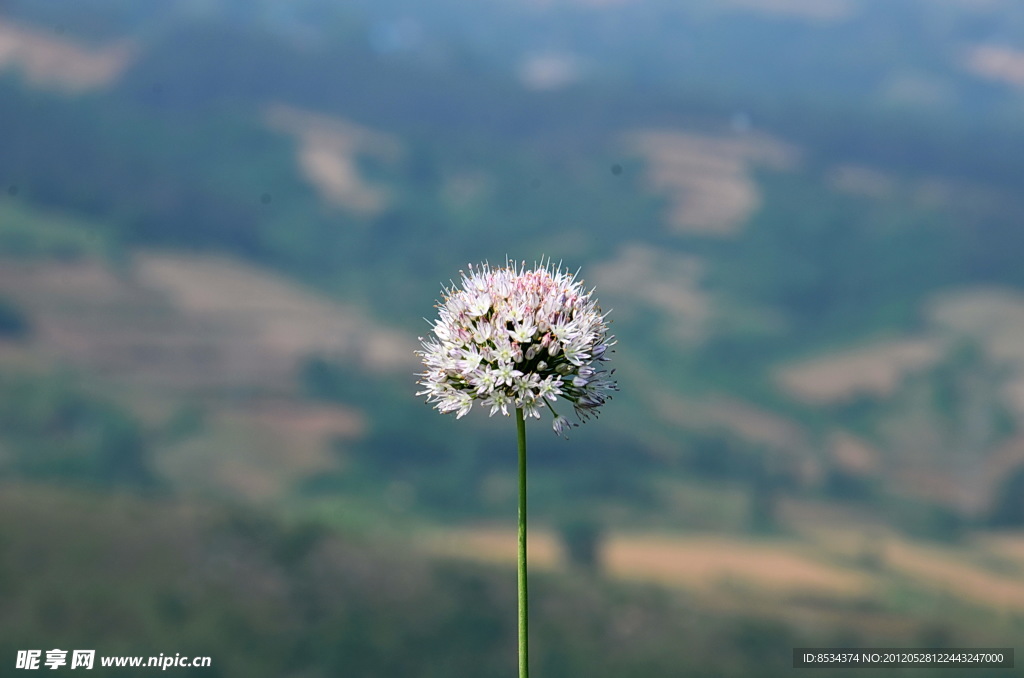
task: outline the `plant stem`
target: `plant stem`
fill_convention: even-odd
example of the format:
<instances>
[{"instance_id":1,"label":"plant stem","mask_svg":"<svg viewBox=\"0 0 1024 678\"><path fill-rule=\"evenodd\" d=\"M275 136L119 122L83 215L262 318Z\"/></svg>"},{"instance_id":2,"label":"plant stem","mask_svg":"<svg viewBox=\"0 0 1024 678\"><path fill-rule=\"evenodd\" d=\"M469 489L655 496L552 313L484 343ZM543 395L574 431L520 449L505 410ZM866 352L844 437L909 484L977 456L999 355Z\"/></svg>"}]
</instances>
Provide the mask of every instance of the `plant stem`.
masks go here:
<instances>
[{"instance_id":1,"label":"plant stem","mask_svg":"<svg viewBox=\"0 0 1024 678\"><path fill-rule=\"evenodd\" d=\"M528 636L527 557L527 508L526 443L525 422L522 408L516 408L516 420L518 439L519 501L518 510L518 640L519 662L519 678L528 678Z\"/></svg>"}]
</instances>

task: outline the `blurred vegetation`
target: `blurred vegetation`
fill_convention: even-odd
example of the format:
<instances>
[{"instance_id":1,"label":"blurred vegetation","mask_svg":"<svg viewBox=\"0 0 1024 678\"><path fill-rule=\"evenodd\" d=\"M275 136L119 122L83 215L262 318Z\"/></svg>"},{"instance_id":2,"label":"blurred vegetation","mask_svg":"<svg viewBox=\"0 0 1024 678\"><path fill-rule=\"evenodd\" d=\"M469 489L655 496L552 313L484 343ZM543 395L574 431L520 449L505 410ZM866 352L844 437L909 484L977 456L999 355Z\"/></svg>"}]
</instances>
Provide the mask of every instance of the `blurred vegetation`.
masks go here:
<instances>
[{"instance_id":1,"label":"blurred vegetation","mask_svg":"<svg viewBox=\"0 0 1024 678\"><path fill-rule=\"evenodd\" d=\"M113 234L104 230L101 224L26 209L14 201L0 202L0 255L29 260L45 258L69 261L89 257L113 257L115 241Z\"/></svg>"},{"instance_id":2,"label":"blurred vegetation","mask_svg":"<svg viewBox=\"0 0 1024 678\"><path fill-rule=\"evenodd\" d=\"M1019 528L1024 527L1024 467L1019 467L1012 470L1007 476L999 488L989 520L991 524L997 527L1008 527Z\"/></svg>"},{"instance_id":3,"label":"blurred vegetation","mask_svg":"<svg viewBox=\"0 0 1024 678\"><path fill-rule=\"evenodd\" d=\"M169 7L142 10L119 2L100 2L96 13L61 25L88 43L142 30L145 45L112 89L70 96L38 90L13 71L0 75L0 189L0 254L21 258L105 257L116 264L134 247L161 247L229 253L286 273L335 296L362 303L386 323L418 332L437 287L468 261L546 254L575 263L609 261L625 244L643 242L665 253L710 261L701 284L714 305L738 316L753 308L777 318L767 330L713 317L709 340L682 349L654 311L614 329L633 354L658 366L657 378L676 392L698 396L727 392L785 416L807 429L819 449L835 423L879 443L889 407L912 407L900 400L861 398L822 408L802 405L781 394L769 375L780 362L870 338L920 330L923 303L938 289L982 283L1021 285L1022 203L1005 180L1024 171L1024 160L1008 150L1022 134L1000 113L1013 97L945 72L976 104L923 108L888 104L876 89L895 50L929 73L941 67L937 34L918 28L923 8L872 6L857 20L813 31L790 24L659 6L709 60L701 73L667 73L641 45L632 52L609 36L608 50L623 59L600 76L555 91L527 92L509 69L500 42L475 54L449 39L425 38L430 58L382 53L373 38L379 16L364 5L365 16L307 1L280 15L267 3L247 12L234 2L214 3L205 22ZM446 422L410 402L411 383L370 379L355 366L312 361L303 370L304 390L312 398L358 405L373 413L370 434L354 449L351 469L309 479L307 492L365 492L396 479L416 486L419 506L445 515L501 513L510 500L488 498L487 482L510 468L493 428L462 427L455 443ZM661 506L650 479L663 473L747 489L754 516L767 515L775 492L794 486L785 474L768 482L753 464L764 452L733 433L668 426L651 412L638 387L617 402L643 425L579 435L580 444L557 448L541 436L535 448L537 507L559 513L572 502L620 501L646 511ZM644 126L742 135L752 125L799 146L798 167L755 173L761 205L734 239L669 233L663 223L666 203L645 185L643 163L623 149L617 135ZM295 166L296 141L266 124L265 108L278 101L341 117L400 139L402 151L389 160L358 156L359 172L389 189L392 200L376 215L326 208ZM994 367L957 354L919 387L932 393L936 420L951 430L963 427L962 381L991 378ZM886 172L897 188L883 195L850 195L828 183L832 167L857 163ZM874 503L886 488L827 465L823 493L845 501ZM890 14L914 33L913 45L881 39L885 48L867 53L856 43ZM5 10L16 18L50 27L66 9L18 1ZM0 333L21 337L31 329L28 315L12 302L0 300ZM748 37L788 47L776 60L732 61L749 50ZM994 406L985 449L1015 433L1016 422ZM454 201L446 187L458 176L477 177L479 191ZM939 173L949 194L922 199L924 182ZM801 49L820 53L821 61L789 71ZM197 425L194 411L172 424L186 434ZM304 43L280 26L310 31ZM655 44L663 27L649 25ZM747 123L724 133L727 121Z\"/></svg>"},{"instance_id":4,"label":"blurred vegetation","mask_svg":"<svg viewBox=\"0 0 1024 678\"><path fill-rule=\"evenodd\" d=\"M403 545L341 535L305 523L284 524L265 514L169 501L148 501L126 494L109 495L6 484L0 497L0 586L5 602L0 614L0 654L8 658L25 648L96 649L98 656L174 654L212 657L212 667L178 672L198 676L364 675L389 676L513 675L515 651L515 590L512 570L429 559ZM789 676L792 647L851 645L913 645L929 632L929 647L958 646L974 638L967 629L948 625L939 639L922 618L899 635L873 633L854 607L844 612L845 621L831 630L750 613L724 612L690 595L590 578L536 573L532 576L531 657L534 671L553 678L585 675L594 677L707 675L730 676ZM104 671L97 663L93 675L112 676L123 669ZM914 669L916 676L941 675L937 670ZM20 576L30 562L35 576ZM835 670L836 676L855 675L853 671Z\"/></svg>"},{"instance_id":5,"label":"blurred vegetation","mask_svg":"<svg viewBox=\"0 0 1024 678\"><path fill-rule=\"evenodd\" d=\"M0 297L0 337L19 339L24 337L29 333L30 327L30 323L25 313L18 305L7 299Z\"/></svg>"},{"instance_id":6,"label":"blurred vegetation","mask_svg":"<svg viewBox=\"0 0 1024 678\"><path fill-rule=\"evenodd\" d=\"M515 512L515 494L494 492L488 486L495 478L514 475L516 459L507 434L513 423L505 417L496 417L507 424L504 434L498 424L488 425L482 414L460 422L456 436L453 421L437 427L437 412L409 395L413 385L370 379L352 366L315 356L304 362L301 378L308 396L322 400L343 403L387 414L373 419L368 434L355 444L343 443L347 463L336 473L319 473L308 481L304 490L315 495L342 491L375 496L381 486L403 482L415 488L418 511L450 519L466 515L504 517ZM640 472L643 468L653 473L662 467L626 439L606 433L569 446L545 427L537 427L530 440L531 510L539 515L555 517L594 503L627 504L644 513L658 503Z\"/></svg>"},{"instance_id":7,"label":"blurred vegetation","mask_svg":"<svg viewBox=\"0 0 1024 678\"><path fill-rule=\"evenodd\" d=\"M589 573L598 573L602 571L602 549L605 536L605 531L599 522L590 516L564 522L560 527L559 533L569 561L572 566Z\"/></svg>"},{"instance_id":8,"label":"blurred vegetation","mask_svg":"<svg viewBox=\"0 0 1024 678\"><path fill-rule=\"evenodd\" d=\"M40 480L97 487L129 486L151 488L158 484L152 466L146 432L131 412L81 389L68 374L59 371L47 375L23 374L3 374L0 379L0 472L9 482L13 479Z\"/></svg>"},{"instance_id":9,"label":"blurred vegetation","mask_svg":"<svg viewBox=\"0 0 1024 678\"><path fill-rule=\"evenodd\" d=\"M908 441L935 438L921 459L968 484L972 466L1020 433L1000 393L1009 372L978 341L955 344L936 364L905 379L894 392L810 405L783 393L771 376L780 364L878 339L928 331L927 302L939 291L978 285L1024 287L1020 94L966 73L948 46L974 44L1024 25L1021 9L1008 10L1003 23L925 2L865 2L850 20L824 24L738 14L707 3L651 2L658 10L634 20L649 39L567 4L543 34L576 50L597 75L554 91L527 91L514 75L538 20L531 13L438 0L425 26L421 51L383 50L378 40L407 0L345 3L211 0L200 20L182 3L15 1L4 4L3 15L92 44L127 36L139 41L136 58L112 87L70 95L40 90L14 70L0 73L0 257L22 260L101 260L123 268L140 247L223 254L248 260L366 309L382 324L420 333L439 285L470 261L550 256L576 266L610 262L629 244L703 262L700 290L715 311L703 341L679 342L662 310L643 303L613 329L633 359L613 421L573 431L571 444L531 428L531 513L555 531L576 572L535 576L535 670L547 676L789 675L790 649L798 645L955 645L1019 632L1019 619L972 613L935 620L936 597L887 579L886 600L811 601L809 617L791 619L777 609L731 608L661 588L622 585L606 579L601 547L616 530L715 530L759 536L787 534L786 500L821 501L937 542L965 545L975 528L1024 526L1024 470L1011 464L978 514L952 500L917 496L884 471L849 468L828 455L837 427L880 450L879 466L896 467ZM510 518L515 504L510 422L473 415L456 424L413 399L413 380L371 374L352 360L311 354L299 367L298 400L344 404L366 416L365 436L336 440L337 464L304 479L288 502L336 501L367 517L368 530L338 533L338 516L316 524L168 499L191 489L166 486L154 455L171 443L202 435L221 404L214 399L176 402L158 425L147 424L118 386L53 370L0 369L0 655L46 643L124 654L185 651L215 660L200 676L511 675L515 631L513 581L506 570L446 561L366 536L393 514L441 524ZM731 239L674 232L664 223L668 201L651 189L645 164L622 146L621 133L640 128L679 129L737 139L762 132L794 145L801 159L793 168L752 171L759 207ZM391 196L379 213L328 207L296 168L297 141L267 124L265 108L278 102L336 116L399 139L401 150L388 160L356 154L357 172ZM809 481L787 451L717 421L673 421L664 393L687 405L724 394L791 423L806 434L801 459L817 465ZM855 195L835 187L832 171L848 164L876 170L892 182L892 190ZM32 304L0 295L0 340L33 339ZM895 64L943 96L917 104L893 98ZM872 573L886 572L884 540L871 534L854 560ZM470 47L446 32L446 21L491 36ZM453 197L452 185L468 176L473 190Z\"/></svg>"}]
</instances>

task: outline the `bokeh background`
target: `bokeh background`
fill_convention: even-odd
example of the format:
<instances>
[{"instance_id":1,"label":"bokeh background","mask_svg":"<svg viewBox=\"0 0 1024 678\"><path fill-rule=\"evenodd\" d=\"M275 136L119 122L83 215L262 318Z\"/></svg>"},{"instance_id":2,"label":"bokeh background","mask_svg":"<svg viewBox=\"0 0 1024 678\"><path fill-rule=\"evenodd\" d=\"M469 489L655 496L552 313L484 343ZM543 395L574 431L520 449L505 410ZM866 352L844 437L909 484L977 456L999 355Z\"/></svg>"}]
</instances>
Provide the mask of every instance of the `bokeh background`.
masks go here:
<instances>
[{"instance_id":1,"label":"bokeh background","mask_svg":"<svg viewBox=\"0 0 1024 678\"><path fill-rule=\"evenodd\" d=\"M544 423L529 427L533 661L537 677L789 676L793 646L1013 647L1024 628L1024 7L1016 0L214 0L4 0L0 13L0 674L13 671L17 649L95 649L101 655L210 655L211 668L168 670L183 676L389 677L514 676L515 666L515 425L476 411L457 423L414 397L417 336L427 333L440 287L471 262L550 257L577 268L613 318L621 392L600 417L561 441Z\"/></svg>"}]
</instances>

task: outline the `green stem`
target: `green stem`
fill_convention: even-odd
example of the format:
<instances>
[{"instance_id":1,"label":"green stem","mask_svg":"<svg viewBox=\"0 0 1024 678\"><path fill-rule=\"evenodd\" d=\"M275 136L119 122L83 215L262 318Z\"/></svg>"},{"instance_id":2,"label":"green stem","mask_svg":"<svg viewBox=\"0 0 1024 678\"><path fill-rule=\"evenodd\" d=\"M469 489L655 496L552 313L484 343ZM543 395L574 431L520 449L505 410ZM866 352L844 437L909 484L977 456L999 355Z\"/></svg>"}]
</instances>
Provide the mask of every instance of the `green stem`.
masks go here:
<instances>
[{"instance_id":1,"label":"green stem","mask_svg":"<svg viewBox=\"0 0 1024 678\"><path fill-rule=\"evenodd\" d=\"M528 626L527 569L527 508L526 443L525 422L522 408L516 408L516 420L518 439L519 499L518 514L518 645L519 655L519 678L528 678L528 640L527 636Z\"/></svg>"}]
</instances>

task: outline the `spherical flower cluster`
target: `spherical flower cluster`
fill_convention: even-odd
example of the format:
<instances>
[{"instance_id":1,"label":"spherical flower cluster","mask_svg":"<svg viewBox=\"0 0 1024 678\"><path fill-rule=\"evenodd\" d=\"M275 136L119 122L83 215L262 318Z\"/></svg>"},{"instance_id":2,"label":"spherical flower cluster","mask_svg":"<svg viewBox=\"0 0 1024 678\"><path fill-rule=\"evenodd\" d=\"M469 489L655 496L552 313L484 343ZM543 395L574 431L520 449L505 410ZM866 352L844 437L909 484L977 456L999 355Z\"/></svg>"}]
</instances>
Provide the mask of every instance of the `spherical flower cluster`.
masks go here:
<instances>
[{"instance_id":1,"label":"spherical flower cluster","mask_svg":"<svg viewBox=\"0 0 1024 678\"><path fill-rule=\"evenodd\" d=\"M431 338L420 338L423 350L417 351L427 369L417 375L424 390L419 392L442 413L455 412L459 419L471 410L474 401L480 401L493 415L499 411L508 416L510 408L522 408L525 416L539 418L545 405L553 414L553 429L558 435L570 425L569 420L555 412L554 405L560 397L572 403L579 418L585 421L619 388L602 367L615 340L591 292L586 292L574 275L543 261L530 270L512 263L494 270L486 263L463 274L461 287L445 288Z\"/></svg>"}]
</instances>

